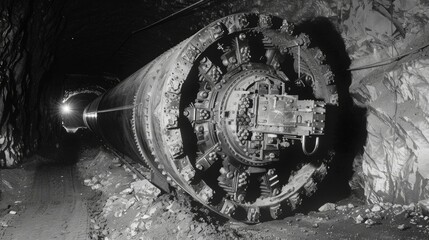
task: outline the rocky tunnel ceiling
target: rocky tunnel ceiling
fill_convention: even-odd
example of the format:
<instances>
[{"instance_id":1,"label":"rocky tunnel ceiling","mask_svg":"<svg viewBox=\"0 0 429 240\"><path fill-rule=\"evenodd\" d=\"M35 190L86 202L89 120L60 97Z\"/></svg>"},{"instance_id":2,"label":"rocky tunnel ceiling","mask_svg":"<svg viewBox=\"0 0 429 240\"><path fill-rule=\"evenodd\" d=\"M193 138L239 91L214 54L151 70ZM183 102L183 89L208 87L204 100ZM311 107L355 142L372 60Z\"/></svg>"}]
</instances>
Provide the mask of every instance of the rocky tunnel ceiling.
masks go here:
<instances>
[{"instance_id":1,"label":"rocky tunnel ceiling","mask_svg":"<svg viewBox=\"0 0 429 240\"><path fill-rule=\"evenodd\" d=\"M387 59L379 68L371 68L349 72L350 91L356 104L367 110L364 114L352 112L349 117L350 133L366 143L363 153L354 162L358 185L363 186L366 195L370 201L389 200L399 202L410 202L429 197L427 182L429 169L427 162L429 142L428 127L428 62L425 47L418 52L412 50L425 45L429 12L428 1L421 0L407 1L400 0L392 1L377 0L321 1L239 0L211 1L195 10L180 15L169 21L134 35L125 42L131 32L145 26L195 2L187 0L163 1L88 1L57 0L17 1L8 0L1 3L1 91L2 98L0 102L1 120L1 166L11 166L19 162L23 157L36 151L43 143L54 146L59 140L61 129L56 107L66 89L84 88L87 82L99 84L105 88L128 76L211 21L235 12L254 11L276 15L290 20L305 28L311 22L331 22L332 29L313 29L311 35L321 41L334 30L343 39L344 49L350 58L352 68ZM367 137L351 120L361 117L366 123ZM337 43L328 41L324 43L328 48ZM346 61L338 66L344 69L349 67Z\"/></svg>"}]
</instances>

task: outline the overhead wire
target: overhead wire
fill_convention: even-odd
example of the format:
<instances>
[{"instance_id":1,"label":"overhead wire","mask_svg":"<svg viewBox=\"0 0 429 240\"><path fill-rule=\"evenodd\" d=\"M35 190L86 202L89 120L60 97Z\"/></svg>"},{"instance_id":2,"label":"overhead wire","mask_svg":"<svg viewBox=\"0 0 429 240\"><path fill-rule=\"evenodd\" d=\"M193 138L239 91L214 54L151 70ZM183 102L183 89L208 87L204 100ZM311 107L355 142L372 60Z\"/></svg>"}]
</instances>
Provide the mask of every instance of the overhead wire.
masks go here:
<instances>
[{"instance_id":1,"label":"overhead wire","mask_svg":"<svg viewBox=\"0 0 429 240\"><path fill-rule=\"evenodd\" d=\"M425 48L429 47L429 43L428 43L415 49L409 51L405 53L392 57L389 58L381 61L369 64L351 68L347 69L349 71L354 71L372 68L384 66L398 61L402 59L407 56L414 54L424 49Z\"/></svg>"}]
</instances>

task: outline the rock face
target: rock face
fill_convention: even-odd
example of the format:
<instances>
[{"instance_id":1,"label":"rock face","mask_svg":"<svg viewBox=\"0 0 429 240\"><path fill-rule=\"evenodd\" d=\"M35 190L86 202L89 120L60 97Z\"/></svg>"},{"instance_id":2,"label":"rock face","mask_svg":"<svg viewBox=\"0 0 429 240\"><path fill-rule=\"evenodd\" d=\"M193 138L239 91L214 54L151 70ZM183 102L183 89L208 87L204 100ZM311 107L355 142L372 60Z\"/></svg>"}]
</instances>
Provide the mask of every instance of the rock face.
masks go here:
<instances>
[{"instance_id":1,"label":"rock face","mask_svg":"<svg viewBox=\"0 0 429 240\"><path fill-rule=\"evenodd\" d=\"M47 107L52 101L48 96L55 97L55 95L41 91L47 88L48 70L52 62L57 38L62 27L61 14L62 1L53 2L46 0L41 1L5 0L0 3L0 31L2 35L0 39L0 166L12 166L20 161L23 156L36 148L43 135L49 137L48 130L52 132L51 117L55 115L49 111L55 107Z\"/></svg>"},{"instance_id":2,"label":"rock face","mask_svg":"<svg viewBox=\"0 0 429 240\"><path fill-rule=\"evenodd\" d=\"M400 65L372 79L360 88L360 94L365 94L369 105L368 128L368 136L363 163L363 170L365 177L365 192L370 202L377 202L381 200L399 203L406 203L415 202L422 199L429 198L429 188L426 183L429 178L429 166L427 162L429 142L429 107L427 98L429 89L429 58L421 58Z\"/></svg>"},{"instance_id":3,"label":"rock face","mask_svg":"<svg viewBox=\"0 0 429 240\"><path fill-rule=\"evenodd\" d=\"M320 212L329 211L336 210L336 204L332 203L327 203L325 204L318 209Z\"/></svg>"},{"instance_id":4,"label":"rock face","mask_svg":"<svg viewBox=\"0 0 429 240\"><path fill-rule=\"evenodd\" d=\"M428 48L422 48L420 52L411 51L427 44L427 24L419 16L427 19L429 15L429 5L421 1L394 1L393 21L386 21L376 8L370 8L369 3L353 1L352 12L357 18L361 17L363 21L351 19L345 22L346 29L343 33L349 46L351 56L354 60L354 66L359 66L411 52L412 54L396 59L389 59L393 62L377 68L372 68L353 72L353 82L351 90L357 100L368 108L367 125L368 136L362 161L363 180L365 187L365 194L369 202L389 202L406 204L429 198L429 187L427 183L429 176L429 163L427 159L429 155L429 67ZM407 30L404 36L400 34L402 30L395 25L395 21L401 23Z\"/></svg>"}]
</instances>

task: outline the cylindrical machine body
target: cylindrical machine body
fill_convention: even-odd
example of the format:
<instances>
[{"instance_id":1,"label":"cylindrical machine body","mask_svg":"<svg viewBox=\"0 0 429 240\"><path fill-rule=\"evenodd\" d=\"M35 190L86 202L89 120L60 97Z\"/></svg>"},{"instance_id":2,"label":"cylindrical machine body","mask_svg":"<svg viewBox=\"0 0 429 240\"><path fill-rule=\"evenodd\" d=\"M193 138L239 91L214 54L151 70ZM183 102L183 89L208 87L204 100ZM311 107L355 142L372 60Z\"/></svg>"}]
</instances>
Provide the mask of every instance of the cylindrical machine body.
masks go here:
<instances>
[{"instance_id":1,"label":"cylindrical machine body","mask_svg":"<svg viewBox=\"0 0 429 240\"><path fill-rule=\"evenodd\" d=\"M105 142L133 160L141 163L150 168L154 174L153 179L162 179L161 173L153 163L155 160L148 145L146 135L149 133L144 130L149 121L149 115L144 116L143 112L148 106L148 102L154 100L159 97L160 90L156 91L151 90L155 87L163 86L165 80L161 77L165 65L171 55L172 51L170 50L139 70L123 81L117 86L99 97L89 104L85 110L83 117L87 127L97 134ZM162 182L155 182L156 185L167 192L166 183ZM149 99L153 95L155 96Z\"/></svg>"},{"instance_id":2,"label":"cylindrical machine body","mask_svg":"<svg viewBox=\"0 0 429 240\"><path fill-rule=\"evenodd\" d=\"M165 189L166 183L183 189L200 202L221 215L247 222L256 222L279 217L287 209L292 210L299 204L300 195L312 193L312 188L326 172L326 166L318 160L326 156L318 147L324 136L325 104L337 105L337 94L329 68L317 60L320 50L308 48L309 40L305 35L294 36L289 22L275 17L253 14L232 15L218 20L163 54L88 105L83 116L85 124L106 142L132 159L149 167L154 172L153 183ZM307 146L310 139L314 143L312 148Z\"/></svg>"}]
</instances>

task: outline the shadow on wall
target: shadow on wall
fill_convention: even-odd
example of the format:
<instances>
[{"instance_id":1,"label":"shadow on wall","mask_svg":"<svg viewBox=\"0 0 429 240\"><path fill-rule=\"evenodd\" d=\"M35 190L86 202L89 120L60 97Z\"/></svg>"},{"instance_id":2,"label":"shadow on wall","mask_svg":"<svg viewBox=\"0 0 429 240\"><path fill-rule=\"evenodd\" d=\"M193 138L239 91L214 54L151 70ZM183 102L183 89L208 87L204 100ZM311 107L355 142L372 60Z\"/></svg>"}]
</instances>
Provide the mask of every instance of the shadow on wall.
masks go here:
<instances>
[{"instance_id":1,"label":"shadow on wall","mask_svg":"<svg viewBox=\"0 0 429 240\"><path fill-rule=\"evenodd\" d=\"M319 47L326 56L325 64L330 65L335 77L339 98L339 107L327 108L327 134L331 133L326 140L334 144L335 156L331 164L326 178L323 183L319 184L319 189L312 198L307 200L310 203L302 205L312 208L316 208L326 202L332 202L350 196L351 192L349 186L349 182L353 174L353 163L356 157L362 154L367 135L366 124L366 108L359 107L354 104L349 92L349 87L351 83L351 73L347 70L351 63L342 38L335 26L328 18L323 17L320 17L303 22L296 26L296 31L300 33L305 33L309 35L312 45Z\"/></svg>"}]
</instances>

